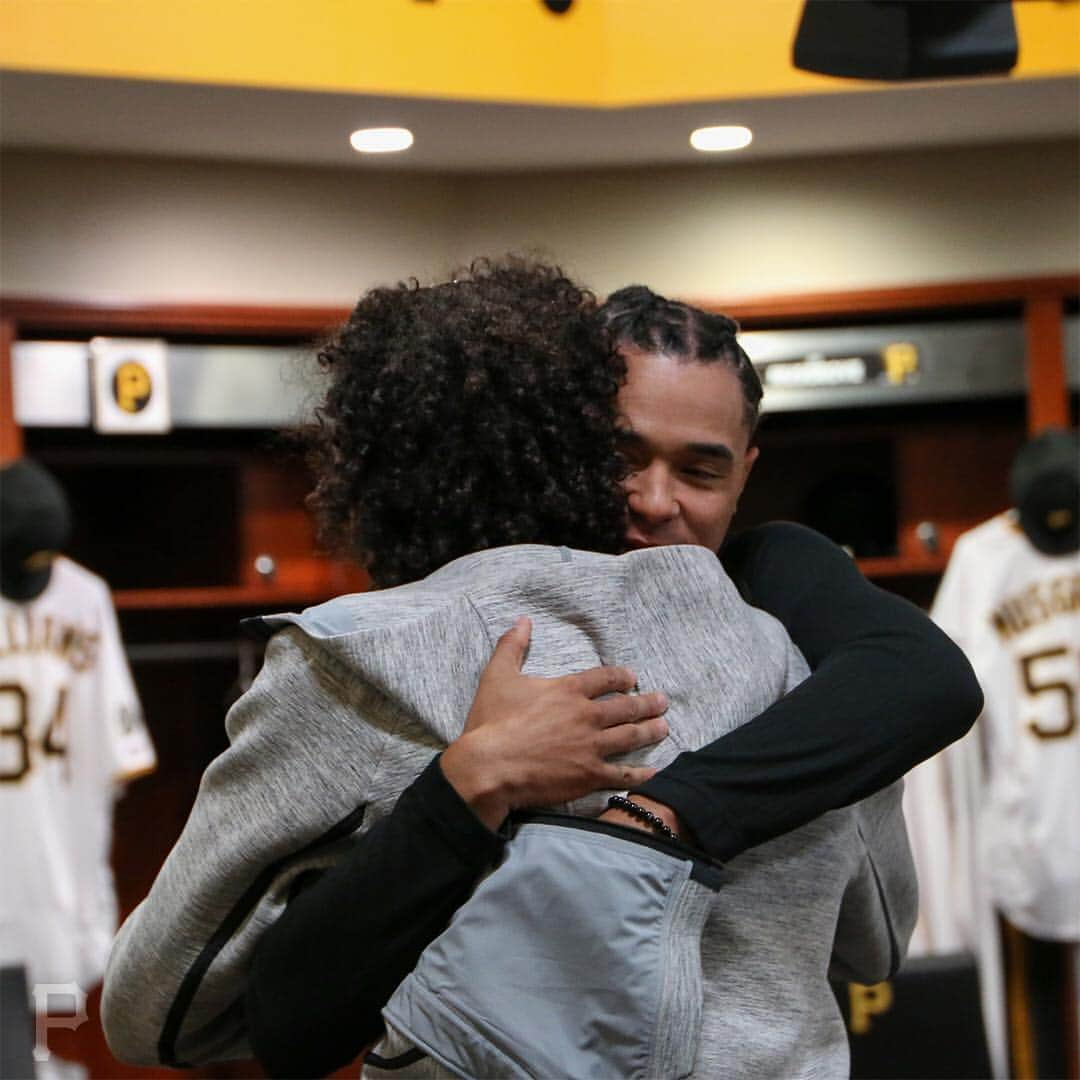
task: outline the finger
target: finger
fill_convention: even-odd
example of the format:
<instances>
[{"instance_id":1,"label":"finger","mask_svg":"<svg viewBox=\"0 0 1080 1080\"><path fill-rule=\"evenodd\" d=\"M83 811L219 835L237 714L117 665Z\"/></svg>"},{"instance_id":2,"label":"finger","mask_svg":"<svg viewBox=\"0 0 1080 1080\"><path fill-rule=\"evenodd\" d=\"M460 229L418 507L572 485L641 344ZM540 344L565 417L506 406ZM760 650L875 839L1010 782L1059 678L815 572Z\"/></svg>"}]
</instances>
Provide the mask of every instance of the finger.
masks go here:
<instances>
[{"instance_id":1,"label":"finger","mask_svg":"<svg viewBox=\"0 0 1080 1080\"><path fill-rule=\"evenodd\" d=\"M520 672L527 654L531 636L531 620L523 616L517 619L509 630L504 633L497 642L488 668L498 668Z\"/></svg>"},{"instance_id":2,"label":"finger","mask_svg":"<svg viewBox=\"0 0 1080 1080\"><path fill-rule=\"evenodd\" d=\"M599 734L596 745L599 756L607 758L659 743L668 735L669 730L667 722L663 717L655 717L650 719L609 728Z\"/></svg>"},{"instance_id":3,"label":"finger","mask_svg":"<svg viewBox=\"0 0 1080 1080\"><path fill-rule=\"evenodd\" d=\"M592 706L594 722L600 727L612 727L663 715L668 707L668 698L661 692L652 692L647 694L622 694L596 701Z\"/></svg>"},{"instance_id":4,"label":"finger","mask_svg":"<svg viewBox=\"0 0 1080 1080\"><path fill-rule=\"evenodd\" d=\"M567 684L574 690L589 698L595 698L607 693L624 693L634 688L636 684L636 675L625 667L601 666L565 677Z\"/></svg>"},{"instance_id":5,"label":"finger","mask_svg":"<svg viewBox=\"0 0 1080 1080\"><path fill-rule=\"evenodd\" d=\"M609 765L606 769L606 778L604 782L608 788L613 790L634 788L647 782L658 772L657 768L647 766Z\"/></svg>"}]
</instances>

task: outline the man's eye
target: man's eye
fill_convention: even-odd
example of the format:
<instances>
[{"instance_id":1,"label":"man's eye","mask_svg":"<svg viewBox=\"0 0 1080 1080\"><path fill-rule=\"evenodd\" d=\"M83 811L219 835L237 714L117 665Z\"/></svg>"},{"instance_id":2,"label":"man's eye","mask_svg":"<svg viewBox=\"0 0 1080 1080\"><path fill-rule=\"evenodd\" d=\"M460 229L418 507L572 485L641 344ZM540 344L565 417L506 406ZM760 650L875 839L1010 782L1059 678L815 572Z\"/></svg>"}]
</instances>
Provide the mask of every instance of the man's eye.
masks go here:
<instances>
[{"instance_id":1,"label":"man's eye","mask_svg":"<svg viewBox=\"0 0 1080 1080\"><path fill-rule=\"evenodd\" d=\"M689 467L683 470L684 474L694 479L709 481L713 481L721 479L720 475L714 471L705 468Z\"/></svg>"}]
</instances>

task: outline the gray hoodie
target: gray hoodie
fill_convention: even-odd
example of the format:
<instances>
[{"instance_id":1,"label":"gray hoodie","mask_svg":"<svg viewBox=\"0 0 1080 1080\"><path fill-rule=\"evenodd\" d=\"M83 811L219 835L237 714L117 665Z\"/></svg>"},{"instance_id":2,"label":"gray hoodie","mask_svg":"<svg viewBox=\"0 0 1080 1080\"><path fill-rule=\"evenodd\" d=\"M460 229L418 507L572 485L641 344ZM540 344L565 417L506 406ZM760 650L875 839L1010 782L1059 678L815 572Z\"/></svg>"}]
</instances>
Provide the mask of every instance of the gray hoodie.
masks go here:
<instances>
[{"instance_id":1,"label":"gray hoodie","mask_svg":"<svg viewBox=\"0 0 1080 1080\"><path fill-rule=\"evenodd\" d=\"M679 546L609 556L523 544L465 556L418 582L385 591L342 597L302 614L275 617L263 671L226 719L231 747L208 767L186 828L147 897L120 929L107 972L101 1013L111 1047L125 1060L192 1064L249 1054L241 1015L246 973L258 936L281 914L298 875L340 860L440 750L459 735L493 644L518 615L530 615L534 626L526 673L554 676L604 663L633 667L643 690L662 689L669 695L670 738L633 756L658 767L748 721L807 675L805 663L776 620L744 604L714 555L700 548ZM872 983L892 973L903 951L915 914L914 878L895 786L856 806L838 811L734 859L703 915L700 949L701 1008L691 1058L693 1076L835 1076L847 1073L846 1034L825 977L830 972ZM598 814L606 798L598 793L562 809L585 816Z\"/></svg>"}]
</instances>

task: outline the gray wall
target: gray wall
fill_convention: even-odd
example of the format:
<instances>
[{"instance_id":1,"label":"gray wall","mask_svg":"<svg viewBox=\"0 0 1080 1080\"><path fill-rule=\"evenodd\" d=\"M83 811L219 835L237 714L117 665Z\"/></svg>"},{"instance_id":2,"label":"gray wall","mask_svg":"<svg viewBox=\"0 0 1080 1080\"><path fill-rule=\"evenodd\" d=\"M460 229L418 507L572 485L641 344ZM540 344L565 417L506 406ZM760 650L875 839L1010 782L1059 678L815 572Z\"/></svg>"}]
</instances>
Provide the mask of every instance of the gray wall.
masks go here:
<instances>
[{"instance_id":1,"label":"gray wall","mask_svg":"<svg viewBox=\"0 0 1080 1080\"><path fill-rule=\"evenodd\" d=\"M477 254L532 249L556 259L602 293L634 279L680 295L718 298L1070 272L1080 263L1080 173L1077 144L1072 141L691 167L477 177L371 173L361 171L9 151L0 162L0 286L6 294L110 302L350 303L365 286L410 275L429 277Z\"/></svg>"}]
</instances>

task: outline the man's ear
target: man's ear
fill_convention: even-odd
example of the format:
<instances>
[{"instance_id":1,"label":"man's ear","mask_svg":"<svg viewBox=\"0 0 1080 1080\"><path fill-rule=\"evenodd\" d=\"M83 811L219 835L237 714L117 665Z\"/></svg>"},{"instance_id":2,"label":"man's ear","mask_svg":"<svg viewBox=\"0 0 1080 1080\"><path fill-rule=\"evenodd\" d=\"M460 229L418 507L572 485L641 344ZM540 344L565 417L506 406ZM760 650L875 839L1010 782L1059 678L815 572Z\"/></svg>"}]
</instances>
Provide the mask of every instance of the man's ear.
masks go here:
<instances>
[{"instance_id":1,"label":"man's ear","mask_svg":"<svg viewBox=\"0 0 1080 1080\"><path fill-rule=\"evenodd\" d=\"M734 503L735 509L737 507L754 463L759 455L759 448L756 446L750 446L745 453L741 467L741 476L738 489L735 493Z\"/></svg>"},{"instance_id":2,"label":"man's ear","mask_svg":"<svg viewBox=\"0 0 1080 1080\"><path fill-rule=\"evenodd\" d=\"M758 446L750 446L744 455L743 468L743 484L744 486L749 476L754 463L758 458L760 451Z\"/></svg>"}]
</instances>

